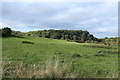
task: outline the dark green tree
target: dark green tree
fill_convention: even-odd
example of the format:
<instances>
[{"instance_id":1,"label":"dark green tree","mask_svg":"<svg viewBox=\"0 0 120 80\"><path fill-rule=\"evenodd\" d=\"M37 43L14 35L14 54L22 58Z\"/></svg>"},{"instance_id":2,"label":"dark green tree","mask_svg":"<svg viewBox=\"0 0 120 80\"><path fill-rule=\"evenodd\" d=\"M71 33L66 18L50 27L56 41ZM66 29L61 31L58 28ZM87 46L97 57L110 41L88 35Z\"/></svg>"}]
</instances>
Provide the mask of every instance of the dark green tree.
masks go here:
<instances>
[{"instance_id":1,"label":"dark green tree","mask_svg":"<svg viewBox=\"0 0 120 80\"><path fill-rule=\"evenodd\" d=\"M12 32L11 28L6 27L2 29L2 37L10 37L12 33Z\"/></svg>"}]
</instances>

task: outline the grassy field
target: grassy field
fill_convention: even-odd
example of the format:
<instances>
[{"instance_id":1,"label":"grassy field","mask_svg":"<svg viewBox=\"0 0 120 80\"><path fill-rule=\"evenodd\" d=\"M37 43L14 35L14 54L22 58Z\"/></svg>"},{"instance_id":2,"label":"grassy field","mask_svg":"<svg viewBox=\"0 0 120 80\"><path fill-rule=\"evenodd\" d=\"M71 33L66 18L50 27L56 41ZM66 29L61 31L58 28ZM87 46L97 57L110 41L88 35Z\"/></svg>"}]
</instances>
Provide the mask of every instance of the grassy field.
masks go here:
<instances>
[{"instance_id":1,"label":"grassy field","mask_svg":"<svg viewBox=\"0 0 120 80\"><path fill-rule=\"evenodd\" d=\"M74 77L78 77L81 78L85 77L86 78L114 78L118 76L118 56L117 52L118 50L117 45L112 45L109 47L110 46L99 45L84 43L69 42L64 40L59 40L43 38L34 37L18 38L13 37L11 38L3 38L2 41L2 56L3 64L6 64L7 66L3 68L6 69L12 63L13 63L12 66L16 66L13 64L23 61L23 62L27 67L27 68L31 66L31 65L36 66L41 69L41 67L45 67L49 65L51 65L51 67L56 67L56 66L60 65L62 70L64 70L64 73L62 74L74 73L68 76ZM23 41L29 41L35 43L33 44L26 44L21 42ZM61 74L57 66L57 72L57 73ZM5 74L5 71L3 76L9 76L9 74ZM39 72L38 76L40 74ZM42 68L45 69L47 68ZM61 75L60 77L62 77ZM7 64L8 63L10 64ZM56 65L53 65L54 64Z\"/></svg>"}]
</instances>

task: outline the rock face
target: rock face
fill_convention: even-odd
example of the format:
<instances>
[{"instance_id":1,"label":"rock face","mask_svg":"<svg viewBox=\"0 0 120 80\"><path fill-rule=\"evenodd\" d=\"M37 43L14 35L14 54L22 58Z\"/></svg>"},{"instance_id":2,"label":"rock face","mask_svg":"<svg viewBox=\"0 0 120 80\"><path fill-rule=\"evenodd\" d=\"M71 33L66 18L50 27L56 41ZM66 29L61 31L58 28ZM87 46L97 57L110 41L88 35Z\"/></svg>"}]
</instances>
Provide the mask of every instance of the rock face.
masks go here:
<instances>
[{"instance_id":1,"label":"rock face","mask_svg":"<svg viewBox=\"0 0 120 80\"><path fill-rule=\"evenodd\" d=\"M22 41L22 43L33 44L35 43L27 41Z\"/></svg>"}]
</instances>

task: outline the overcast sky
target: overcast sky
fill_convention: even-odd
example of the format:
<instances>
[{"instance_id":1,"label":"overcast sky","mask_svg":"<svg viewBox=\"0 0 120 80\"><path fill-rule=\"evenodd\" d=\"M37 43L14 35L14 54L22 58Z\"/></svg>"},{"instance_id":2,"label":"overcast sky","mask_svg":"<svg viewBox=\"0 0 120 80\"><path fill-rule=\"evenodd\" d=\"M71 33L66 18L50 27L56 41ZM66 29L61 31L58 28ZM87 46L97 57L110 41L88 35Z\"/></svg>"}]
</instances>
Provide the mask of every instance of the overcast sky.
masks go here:
<instances>
[{"instance_id":1,"label":"overcast sky","mask_svg":"<svg viewBox=\"0 0 120 80\"><path fill-rule=\"evenodd\" d=\"M21 31L23 32L36 30L53 29L60 29L79 30L86 30L88 31L96 37L98 38L109 37L117 37L118 35L118 3L110 2L6 2L2 3L2 23L0 23L0 28L5 27L7 26L12 28L14 30Z\"/></svg>"}]
</instances>

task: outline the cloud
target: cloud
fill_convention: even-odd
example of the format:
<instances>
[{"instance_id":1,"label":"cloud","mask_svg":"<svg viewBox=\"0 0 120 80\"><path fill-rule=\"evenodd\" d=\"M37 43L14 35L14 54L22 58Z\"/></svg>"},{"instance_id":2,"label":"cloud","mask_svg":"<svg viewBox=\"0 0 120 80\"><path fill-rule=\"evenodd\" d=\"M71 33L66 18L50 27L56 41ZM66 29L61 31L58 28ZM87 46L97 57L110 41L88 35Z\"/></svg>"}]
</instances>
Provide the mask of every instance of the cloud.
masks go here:
<instances>
[{"instance_id":1,"label":"cloud","mask_svg":"<svg viewBox=\"0 0 120 80\"><path fill-rule=\"evenodd\" d=\"M118 23L117 19L117 3L111 2L77 2L79 3L73 2L37 2L39 3L31 2L32 3L24 2L4 2L3 5L3 25L0 27L9 26L12 28L12 29L24 31L36 30L43 29L70 29L77 30L75 29L83 30L87 30L91 33L98 36L95 37L100 37L107 36L109 37L114 36L118 36L116 35L117 31L116 30L118 25L116 24ZM112 33L113 31L114 29L114 33ZM108 34L109 32L109 36Z\"/></svg>"}]
</instances>

